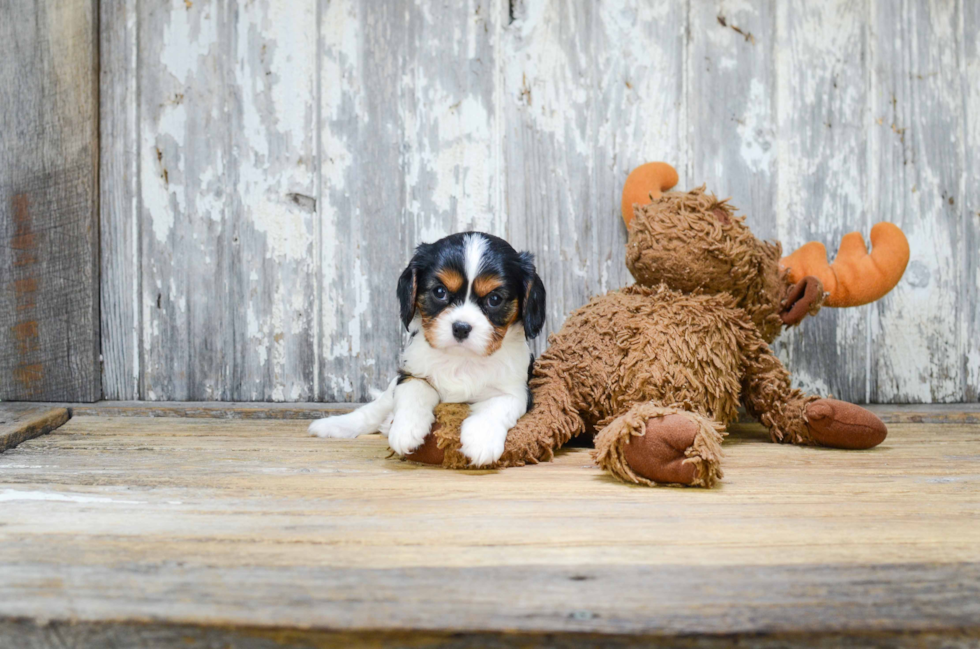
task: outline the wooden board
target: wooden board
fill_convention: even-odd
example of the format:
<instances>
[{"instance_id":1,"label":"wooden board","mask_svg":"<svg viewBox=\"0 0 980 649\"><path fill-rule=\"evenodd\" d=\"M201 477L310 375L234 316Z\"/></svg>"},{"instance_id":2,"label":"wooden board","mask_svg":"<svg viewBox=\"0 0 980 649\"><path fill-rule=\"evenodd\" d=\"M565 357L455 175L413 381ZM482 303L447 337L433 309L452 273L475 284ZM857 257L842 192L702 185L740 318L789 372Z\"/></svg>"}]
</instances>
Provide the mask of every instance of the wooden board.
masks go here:
<instances>
[{"instance_id":1,"label":"wooden board","mask_svg":"<svg viewBox=\"0 0 980 649\"><path fill-rule=\"evenodd\" d=\"M112 417L163 417L229 419L312 419L351 411L357 404L340 403L184 402L136 401L100 401L91 404L69 403L22 403L4 404L16 408L37 407L66 408L78 416ZM897 423L962 424L980 423L980 404L958 404L952 407L941 404L911 404L905 405L873 404L866 406L887 424ZM739 415L741 423L755 423L753 419L743 412Z\"/></svg>"},{"instance_id":2,"label":"wooden board","mask_svg":"<svg viewBox=\"0 0 980 649\"><path fill-rule=\"evenodd\" d=\"M374 435L346 442L307 438L303 421L241 421L76 417L58 430L0 455L0 620L0 633L47 638L30 620L69 622L92 637L104 639L106 623L145 624L163 634L190 628L192 638L225 632L270 642L272 629L306 629L326 633L384 634L425 631L434 646L447 634L557 634L571 643L594 632L666 641L677 637L780 639L900 638L932 633L946 640L980 638L980 465L978 424L894 424L884 445L865 453L770 445L759 426L736 426L726 444L725 479L717 490L635 488L612 480L592 465L586 448L564 450L553 463L498 471L451 472L389 459L383 439ZM283 645L314 636L275 635ZM516 644L524 635L501 639Z\"/></svg>"},{"instance_id":3,"label":"wooden board","mask_svg":"<svg viewBox=\"0 0 980 649\"><path fill-rule=\"evenodd\" d=\"M974 183L980 127L977 11L971 2L895 3L879 0L821 2L629 0L415 2L174 0L143 7L134 2L103 3L103 155L104 382L106 398L156 400L363 401L392 377L403 334L392 299L396 279L417 243L469 228L488 230L534 252L549 291L547 334L591 296L631 281L622 260L625 230L618 215L620 186L632 166L655 158L675 162L684 188L704 184L742 209L758 235L782 239L788 250L818 238L833 252L842 233L884 220L898 221L914 239L908 275L895 293L876 305L838 312L828 309L777 345L798 386L856 402L975 402L980 394L980 196Z\"/></svg>"},{"instance_id":4,"label":"wooden board","mask_svg":"<svg viewBox=\"0 0 980 649\"><path fill-rule=\"evenodd\" d=\"M54 6L43 1L0 1L0 185L0 400L60 400L91 401L100 398L98 255L98 54L96 1L72 0Z\"/></svg>"},{"instance_id":5,"label":"wooden board","mask_svg":"<svg viewBox=\"0 0 980 649\"><path fill-rule=\"evenodd\" d=\"M99 189L101 274L100 280L103 371L101 377L104 394L120 399L139 398L142 360L142 299L141 256L142 224L140 219L138 54L136 0L115 0L99 3L100 67L99 103L100 121Z\"/></svg>"},{"instance_id":6,"label":"wooden board","mask_svg":"<svg viewBox=\"0 0 980 649\"><path fill-rule=\"evenodd\" d=\"M26 441L47 433L64 424L69 418L69 412L67 408L61 407L53 407L28 403L1 403L0 408L0 453L9 450Z\"/></svg>"}]
</instances>

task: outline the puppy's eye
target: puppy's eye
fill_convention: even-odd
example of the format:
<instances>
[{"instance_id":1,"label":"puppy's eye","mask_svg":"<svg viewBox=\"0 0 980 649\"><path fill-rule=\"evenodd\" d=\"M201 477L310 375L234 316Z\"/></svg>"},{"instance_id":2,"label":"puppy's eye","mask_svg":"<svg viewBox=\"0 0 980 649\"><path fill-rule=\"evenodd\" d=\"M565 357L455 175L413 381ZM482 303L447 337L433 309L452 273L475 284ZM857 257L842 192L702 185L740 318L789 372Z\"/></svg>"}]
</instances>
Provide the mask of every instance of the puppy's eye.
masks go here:
<instances>
[{"instance_id":1,"label":"puppy's eye","mask_svg":"<svg viewBox=\"0 0 980 649\"><path fill-rule=\"evenodd\" d=\"M503 297L498 293L491 293L487 299L487 303L489 307L494 308L499 307L503 301Z\"/></svg>"},{"instance_id":2,"label":"puppy's eye","mask_svg":"<svg viewBox=\"0 0 980 649\"><path fill-rule=\"evenodd\" d=\"M441 286L438 286L433 289L432 294L437 300L442 301L446 300L448 296L448 293L445 287Z\"/></svg>"}]
</instances>

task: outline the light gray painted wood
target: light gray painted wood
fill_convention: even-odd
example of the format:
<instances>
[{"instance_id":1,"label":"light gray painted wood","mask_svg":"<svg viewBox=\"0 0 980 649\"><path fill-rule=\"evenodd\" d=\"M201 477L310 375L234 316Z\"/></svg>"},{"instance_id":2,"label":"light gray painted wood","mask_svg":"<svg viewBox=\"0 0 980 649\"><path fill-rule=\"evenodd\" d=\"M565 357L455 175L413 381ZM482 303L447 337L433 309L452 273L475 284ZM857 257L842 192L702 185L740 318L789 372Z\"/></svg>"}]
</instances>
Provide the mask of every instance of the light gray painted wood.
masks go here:
<instances>
[{"instance_id":1,"label":"light gray painted wood","mask_svg":"<svg viewBox=\"0 0 980 649\"><path fill-rule=\"evenodd\" d=\"M92 0L73 0L60 3L2 0L0 4L0 239L0 400L94 400L100 397L97 190L98 176L98 55L96 3Z\"/></svg>"},{"instance_id":2,"label":"light gray painted wood","mask_svg":"<svg viewBox=\"0 0 980 649\"><path fill-rule=\"evenodd\" d=\"M141 344L141 246L139 178L139 117L137 21L136 0L120 0L99 3L100 19L100 184L101 320L103 365L102 380L103 393L106 398L136 399L140 396Z\"/></svg>"},{"instance_id":3,"label":"light gray painted wood","mask_svg":"<svg viewBox=\"0 0 980 649\"><path fill-rule=\"evenodd\" d=\"M142 355L142 394L149 399L302 400L313 398L315 185L316 8L314 2L184 2L180 0L165 4L139 4L140 176Z\"/></svg>"},{"instance_id":4,"label":"light gray painted wood","mask_svg":"<svg viewBox=\"0 0 980 649\"><path fill-rule=\"evenodd\" d=\"M976 177L980 171L980 3L960 0L962 52L960 63L960 87L963 98L962 112L964 123L964 134L961 140L963 166L960 180L959 223L960 228L959 239L963 251L959 302L960 312L963 395L965 401L980 401L980 318L977 314L980 310L980 226L980 180Z\"/></svg>"},{"instance_id":5,"label":"light gray painted wood","mask_svg":"<svg viewBox=\"0 0 980 649\"><path fill-rule=\"evenodd\" d=\"M776 86L773 98L776 123L772 154L776 163L773 212L776 236L783 242L785 255L809 240L824 240L831 255L844 234L858 229L867 235L872 221L867 202L868 150L866 132L870 122L867 87L868 26L866 1L836 0L821 3L793 2L777 3L774 41ZM869 308L827 309L785 334L778 345L783 361L792 369L796 382L812 393L844 396L850 400L867 401ZM759 36L756 41L759 46L766 47Z\"/></svg>"},{"instance_id":6,"label":"light gray painted wood","mask_svg":"<svg viewBox=\"0 0 980 649\"><path fill-rule=\"evenodd\" d=\"M503 235L503 214L499 207L499 123L495 101L497 65L492 44L499 37L501 5L471 0L465 2L408 4L395 0L388 2L321 2L320 57L320 291L318 396L325 400L366 400L371 388L383 388L395 373L404 332L394 294L397 279L419 241L433 241L458 230L479 229Z\"/></svg>"},{"instance_id":7,"label":"light gray painted wood","mask_svg":"<svg viewBox=\"0 0 980 649\"><path fill-rule=\"evenodd\" d=\"M619 188L632 166L656 158L675 163L684 188L704 184L739 207L759 236L781 238L788 252L808 239L822 240L833 253L843 233L893 219L911 235L913 260L903 283L879 304L845 311L825 310L779 342L779 350L802 388L855 401L959 401L980 399L980 192L976 177L980 139L979 10L969 0L788 2L675 0L398 2L175 0L160 7L141 5L135 18L121 5L103 9L103 45L113 73L103 77L103 150L117 159L103 162L103 261L105 389L110 398L362 401L391 378L403 335L393 297L395 281L417 243L469 228L488 230L534 252L549 292L547 334L591 296L631 281L621 259L625 232L618 214Z\"/></svg>"},{"instance_id":8,"label":"light gray painted wood","mask_svg":"<svg viewBox=\"0 0 980 649\"><path fill-rule=\"evenodd\" d=\"M731 197L733 204L749 216L751 225L759 237L775 237L774 201L776 160L775 77L775 0L723 1L717 2L690 2L690 17L687 74L689 126L687 137L690 160L685 186L705 185L720 197Z\"/></svg>"},{"instance_id":9,"label":"light gray painted wood","mask_svg":"<svg viewBox=\"0 0 980 649\"><path fill-rule=\"evenodd\" d=\"M910 263L903 282L873 308L871 399L877 401L943 402L964 400L963 322L959 309L970 309L976 321L979 305L960 304L961 288L968 280L966 257L976 259L978 251L964 249L962 211L956 202L965 199L960 190L966 182L976 184L977 169L963 169L963 90L958 62L962 13L955 2L904 2L897 8L894 2L875 1L871 29L874 35L871 83L873 100L871 192L878 216L897 222L907 234L911 245Z\"/></svg>"},{"instance_id":10,"label":"light gray painted wood","mask_svg":"<svg viewBox=\"0 0 980 649\"><path fill-rule=\"evenodd\" d=\"M507 235L516 247L533 251L548 292L548 322L535 348L543 350L548 333L558 330L566 315L593 296L631 281L621 257L627 235L619 211L621 186L629 171L640 162L666 157L675 159L682 154L683 112L683 42L686 18L683 5L675 2L556 3L542 0L515 3L512 22L503 35L504 105L506 126L503 177L506 189Z\"/></svg>"}]
</instances>

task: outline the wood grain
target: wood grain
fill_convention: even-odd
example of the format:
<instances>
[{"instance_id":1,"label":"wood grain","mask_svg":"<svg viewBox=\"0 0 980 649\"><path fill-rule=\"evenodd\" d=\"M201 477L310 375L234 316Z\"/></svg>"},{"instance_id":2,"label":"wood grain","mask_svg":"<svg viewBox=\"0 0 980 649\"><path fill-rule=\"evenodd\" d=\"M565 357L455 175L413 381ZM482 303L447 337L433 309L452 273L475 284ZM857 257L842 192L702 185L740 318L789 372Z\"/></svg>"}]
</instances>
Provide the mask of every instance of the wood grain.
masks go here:
<instances>
[{"instance_id":1,"label":"wood grain","mask_svg":"<svg viewBox=\"0 0 980 649\"><path fill-rule=\"evenodd\" d=\"M894 291L874 306L877 345L872 345L871 401L946 402L965 400L964 365L971 365L970 373L976 373L977 361L965 356L963 319L955 316L962 307L978 313L977 306L961 304L963 282L976 284L965 259L977 257L977 250L964 250L965 225L960 225L963 180L969 185L977 170L964 177L962 108L964 87L956 62L961 38L958 26L962 18L956 2L921 3L904 1L899 12L890 1L874 2L872 21L874 65L871 82L873 92L872 167L871 185L878 214L898 224L908 235L912 254L904 279ZM975 220L968 229L976 233Z\"/></svg>"},{"instance_id":2,"label":"wood grain","mask_svg":"<svg viewBox=\"0 0 980 649\"><path fill-rule=\"evenodd\" d=\"M140 165L142 289L142 394L151 399L302 400L312 397L313 368L315 153L314 149L316 12L314 3L177 2L139 6Z\"/></svg>"},{"instance_id":3,"label":"wood grain","mask_svg":"<svg viewBox=\"0 0 980 649\"><path fill-rule=\"evenodd\" d=\"M54 7L44 2L3 0L0 4L0 189L0 400L65 400L90 401L100 398L98 264L98 53L96 3L92 0L71 0Z\"/></svg>"},{"instance_id":4,"label":"wood grain","mask_svg":"<svg viewBox=\"0 0 980 649\"><path fill-rule=\"evenodd\" d=\"M69 411L63 407L52 407L27 403L5 403L0 405L0 453L10 450L25 441L50 432L65 423L69 418Z\"/></svg>"},{"instance_id":5,"label":"wood grain","mask_svg":"<svg viewBox=\"0 0 980 649\"><path fill-rule=\"evenodd\" d=\"M757 235L782 239L788 250L814 238L834 252L842 234L887 219L901 224L913 239L912 260L900 287L876 305L822 313L785 337L778 348L801 388L857 402L960 402L980 399L980 202L975 175L980 130L975 3L850 0L816 3L717 0L485 1L411 3L309 0L283 8L276 0L171 2L160 6L104 8L103 125L103 269L105 385L108 398L363 401L392 377L403 334L391 293L415 245L469 227L493 232L534 253L550 294L546 334L591 296L631 282L623 262L624 229L617 214L620 186L632 166L656 158L676 163L684 189L702 183L740 208Z\"/></svg>"},{"instance_id":6,"label":"wood grain","mask_svg":"<svg viewBox=\"0 0 980 649\"><path fill-rule=\"evenodd\" d=\"M452 472L389 459L381 437L334 442L306 437L303 422L75 417L53 433L30 441L0 456L0 525L0 617L11 634L10 620L175 624L210 629L320 629L334 632L551 633L634 634L656 638L734 636L853 636L933 633L975 638L980 631L979 505L978 425L894 424L884 445L864 453L770 445L760 426L736 426L726 444L726 476L718 490L638 488L613 481L592 466L586 449L565 450L553 463L499 471Z\"/></svg>"},{"instance_id":7,"label":"wood grain","mask_svg":"<svg viewBox=\"0 0 980 649\"><path fill-rule=\"evenodd\" d=\"M957 236L964 254L962 258L959 304L963 307L960 312L962 377L964 401L980 402L980 318L976 315L980 308L980 255L975 254L980 248L980 183L975 182L980 165L980 67L980 4L964 1L960 4L962 15L962 36L961 87L963 98L964 135L962 139L963 172L960 177L961 199L958 203L961 213L958 222L960 229Z\"/></svg>"},{"instance_id":8,"label":"wood grain","mask_svg":"<svg viewBox=\"0 0 980 649\"><path fill-rule=\"evenodd\" d=\"M99 2L100 68L99 102L100 122L99 178L100 236L101 353L103 358L102 385L103 399L137 399L141 394L140 388L142 361L142 317L140 187L139 155L140 151L138 32L139 26L136 0Z\"/></svg>"},{"instance_id":9,"label":"wood grain","mask_svg":"<svg viewBox=\"0 0 980 649\"><path fill-rule=\"evenodd\" d=\"M320 111L320 267L317 397L326 401L365 401L371 388L383 388L395 374L404 333L394 295L396 281L418 243L434 241L453 232L473 229L502 234L502 215L498 204L499 124L495 102L496 57L492 43L498 38L500 5L472 0L451 3L355 2L321 2Z\"/></svg>"},{"instance_id":10,"label":"wood grain","mask_svg":"<svg viewBox=\"0 0 980 649\"><path fill-rule=\"evenodd\" d=\"M823 241L832 255L843 235L856 229L868 238L872 217L865 202L868 183L867 131L869 116L867 81L867 3L842 0L817 3L777 3L775 24L776 132L773 148L778 163L774 207L775 226L786 255L809 240ZM869 402L869 307L848 309L826 309L786 333L777 348L793 374L795 382L811 393L826 395L847 395L848 401Z\"/></svg>"}]
</instances>

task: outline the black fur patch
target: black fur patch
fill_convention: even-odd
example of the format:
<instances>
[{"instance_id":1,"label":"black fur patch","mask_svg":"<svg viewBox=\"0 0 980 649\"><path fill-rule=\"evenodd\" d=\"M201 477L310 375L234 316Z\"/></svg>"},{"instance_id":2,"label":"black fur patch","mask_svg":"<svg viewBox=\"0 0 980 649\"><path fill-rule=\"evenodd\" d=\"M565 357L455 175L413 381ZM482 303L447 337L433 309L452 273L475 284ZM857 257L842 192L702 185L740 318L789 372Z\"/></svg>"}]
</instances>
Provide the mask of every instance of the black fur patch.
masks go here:
<instances>
[{"instance_id":1,"label":"black fur patch","mask_svg":"<svg viewBox=\"0 0 980 649\"><path fill-rule=\"evenodd\" d=\"M535 358L532 352L530 359L528 367L528 386L526 387L527 397L527 404L526 411L530 411L533 406L533 395L531 389L529 385L530 381L533 376Z\"/></svg>"}]
</instances>

